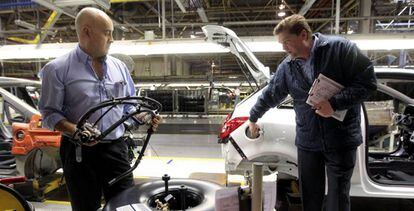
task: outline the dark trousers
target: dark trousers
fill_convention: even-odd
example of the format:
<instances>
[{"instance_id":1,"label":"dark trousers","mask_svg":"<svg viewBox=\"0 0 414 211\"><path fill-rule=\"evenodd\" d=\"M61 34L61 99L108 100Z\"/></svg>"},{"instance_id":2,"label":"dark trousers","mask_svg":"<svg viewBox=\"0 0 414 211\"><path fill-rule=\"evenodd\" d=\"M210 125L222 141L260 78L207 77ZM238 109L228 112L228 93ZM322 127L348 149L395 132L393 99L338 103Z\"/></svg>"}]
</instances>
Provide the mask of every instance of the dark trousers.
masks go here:
<instances>
[{"instance_id":1,"label":"dark trousers","mask_svg":"<svg viewBox=\"0 0 414 211\"><path fill-rule=\"evenodd\" d=\"M325 211L350 211L350 198L349 194L350 188L350 182L355 164L356 156L356 149L345 151L323 152L319 152L307 151L298 149L298 160L299 180L301 192L303 208L304 211L322 211L325 192L325 168L328 181L328 191L325 203Z\"/></svg>"},{"instance_id":2,"label":"dark trousers","mask_svg":"<svg viewBox=\"0 0 414 211\"><path fill-rule=\"evenodd\" d=\"M62 136L60 152L65 179L71 200L72 209L76 211L96 211L101 205L101 198L103 193L105 201L109 201L113 197L124 190L134 185L132 174L111 186L108 186L107 182L131 168L128 159L127 146L125 141L121 140L117 140L109 144L98 144L92 147L82 146L82 162L77 162L75 154L75 146L67 137Z\"/></svg>"}]
</instances>

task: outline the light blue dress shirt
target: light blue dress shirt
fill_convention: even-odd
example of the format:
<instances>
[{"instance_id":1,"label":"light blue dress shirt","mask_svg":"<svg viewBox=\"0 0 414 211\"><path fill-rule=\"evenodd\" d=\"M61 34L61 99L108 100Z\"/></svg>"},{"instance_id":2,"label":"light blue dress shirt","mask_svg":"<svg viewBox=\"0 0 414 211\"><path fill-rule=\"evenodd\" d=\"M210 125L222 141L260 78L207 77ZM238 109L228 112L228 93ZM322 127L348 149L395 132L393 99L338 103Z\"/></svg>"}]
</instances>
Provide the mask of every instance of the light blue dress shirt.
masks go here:
<instances>
[{"instance_id":1,"label":"light blue dress shirt","mask_svg":"<svg viewBox=\"0 0 414 211\"><path fill-rule=\"evenodd\" d=\"M39 74L42 80L42 84L41 95L39 103L39 109L43 117L43 127L53 130L58 122L64 119L76 124L80 118L87 110L101 102L109 99L127 96L135 96L135 89L133 81L125 64L114 57L108 56L103 60L103 78L101 81L92 68L92 58L85 53L78 45L73 51L50 62L45 65ZM100 120L97 126L102 131L106 129L120 118L125 113L133 112L135 108L132 106L125 106L119 105L114 108ZM116 139L120 137L124 134L124 127L122 124L104 139ZM105 108L95 112L88 121L94 123L106 110Z\"/></svg>"}]
</instances>

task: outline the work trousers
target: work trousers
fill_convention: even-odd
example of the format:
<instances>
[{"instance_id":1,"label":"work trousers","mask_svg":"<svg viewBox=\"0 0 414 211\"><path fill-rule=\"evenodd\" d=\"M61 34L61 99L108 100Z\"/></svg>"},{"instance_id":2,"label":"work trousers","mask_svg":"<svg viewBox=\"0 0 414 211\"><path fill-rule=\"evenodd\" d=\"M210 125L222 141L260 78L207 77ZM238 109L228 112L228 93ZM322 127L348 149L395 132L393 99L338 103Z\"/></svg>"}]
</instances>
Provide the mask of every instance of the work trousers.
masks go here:
<instances>
[{"instance_id":1,"label":"work trousers","mask_svg":"<svg viewBox=\"0 0 414 211\"><path fill-rule=\"evenodd\" d=\"M102 192L106 202L124 190L134 185L132 173L112 186L107 185L109 181L131 168L128 159L128 151L126 142L123 139L115 140L111 143L100 144L90 147L86 146L82 146L82 161L77 163L75 153L76 145L72 143L68 137L62 136L60 152L64 175L71 202L72 210L79 211L96 211L101 205Z\"/></svg>"},{"instance_id":2,"label":"work trousers","mask_svg":"<svg viewBox=\"0 0 414 211\"><path fill-rule=\"evenodd\" d=\"M298 160L299 182L301 193L303 209L305 211L319 211L323 210L325 191L325 170L328 183L328 191L325 200L325 211L350 211L350 198L349 194L350 188L350 182L355 164L356 156L356 149L343 151L323 152L319 151L317 152L298 149Z\"/></svg>"}]
</instances>

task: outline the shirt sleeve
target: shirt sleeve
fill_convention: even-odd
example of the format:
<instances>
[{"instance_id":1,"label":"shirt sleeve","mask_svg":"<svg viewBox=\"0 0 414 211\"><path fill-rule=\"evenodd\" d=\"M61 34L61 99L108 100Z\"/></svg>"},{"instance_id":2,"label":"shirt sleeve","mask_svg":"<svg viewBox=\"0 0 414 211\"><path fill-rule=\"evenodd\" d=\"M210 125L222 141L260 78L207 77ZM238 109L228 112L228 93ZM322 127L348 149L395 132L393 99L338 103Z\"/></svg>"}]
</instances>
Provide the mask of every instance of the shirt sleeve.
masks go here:
<instances>
[{"instance_id":1,"label":"shirt sleeve","mask_svg":"<svg viewBox=\"0 0 414 211\"><path fill-rule=\"evenodd\" d=\"M62 79L58 76L58 72L52 63L48 63L40 72L39 76L40 76L42 81L41 94L39 104L39 109L43 117L42 123L44 127L49 129L54 130L56 124L63 119L66 119L62 111L63 110L64 92L65 92L64 85Z\"/></svg>"}]
</instances>

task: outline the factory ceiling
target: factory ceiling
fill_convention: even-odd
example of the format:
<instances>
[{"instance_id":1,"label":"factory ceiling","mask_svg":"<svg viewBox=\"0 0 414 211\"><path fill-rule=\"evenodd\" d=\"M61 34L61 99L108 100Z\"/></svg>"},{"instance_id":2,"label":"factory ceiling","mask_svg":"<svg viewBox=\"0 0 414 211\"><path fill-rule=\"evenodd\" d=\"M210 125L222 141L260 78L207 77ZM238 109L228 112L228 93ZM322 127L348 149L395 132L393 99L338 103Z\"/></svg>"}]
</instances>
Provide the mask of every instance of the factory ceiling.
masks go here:
<instances>
[{"instance_id":1,"label":"factory ceiling","mask_svg":"<svg viewBox=\"0 0 414 211\"><path fill-rule=\"evenodd\" d=\"M284 17L296 13L303 14L309 21L313 30L328 34L334 34L336 29L340 34L361 33L369 33L382 34L408 32L413 31L414 0L378 0L374 1L358 0L1 0L0 5L0 44L5 45L20 44L24 43L33 44L67 42L76 42L77 38L74 28L74 18L77 12L84 7L91 5L103 9L115 22L114 40L173 39L204 37L200 27L209 24L216 24L225 26L233 30L240 36L272 36L273 27ZM194 65L205 66L216 60L223 64L223 68L228 70L237 69L235 61L226 56L211 55L208 59L195 56L189 56L185 58ZM275 68L284 55L280 53L258 55L259 59L271 68ZM371 52L370 55L373 59L383 57L390 54L398 56L399 52ZM339 25L335 27L335 19L336 11L335 2L340 2L340 20ZM408 57L413 58L413 52L408 52Z\"/></svg>"}]
</instances>

